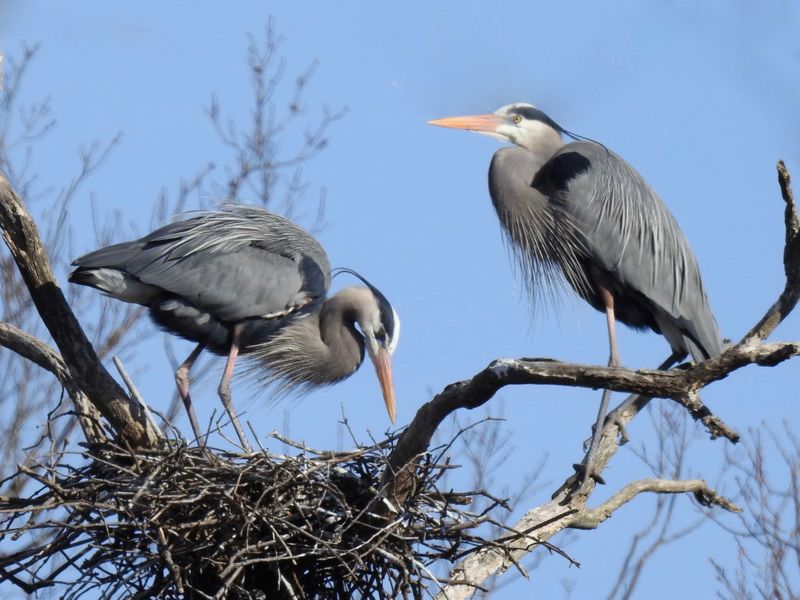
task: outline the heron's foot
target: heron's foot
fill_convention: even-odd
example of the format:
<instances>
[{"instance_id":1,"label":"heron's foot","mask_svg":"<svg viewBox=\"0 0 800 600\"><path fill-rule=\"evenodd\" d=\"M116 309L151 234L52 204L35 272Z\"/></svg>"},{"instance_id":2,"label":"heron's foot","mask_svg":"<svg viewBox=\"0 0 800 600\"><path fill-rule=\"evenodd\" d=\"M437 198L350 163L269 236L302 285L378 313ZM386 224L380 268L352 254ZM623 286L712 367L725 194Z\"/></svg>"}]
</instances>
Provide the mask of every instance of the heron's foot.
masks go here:
<instances>
[{"instance_id":1,"label":"heron's foot","mask_svg":"<svg viewBox=\"0 0 800 600\"><path fill-rule=\"evenodd\" d=\"M596 471L593 462L589 464L573 464L573 468L576 470L575 477L577 482L576 491L588 493L589 483L593 481L595 485L605 485L605 481L600 474L600 473Z\"/></svg>"},{"instance_id":2,"label":"heron's foot","mask_svg":"<svg viewBox=\"0 0 800 600\"><path fill-rule=\"evenodd\" d=\"M611 422L618 428L619 442L620 445L624 445L630 441L627 431L623 423L615 417ZM583 441L582 445L584 452L587 452L594 437L594 432L596 428L596 424L592 424L592 436Z\"/></svg>"},{"instance_id":3,"label":"heron's foot","mask_svg":"<svg viewBox=\"0 0 800 600\"><path fill-rule=\"evenodd\" d=\"M593 468L588 468L584 463L572 465L576 472L576 473L573 477L579 478L584 482L590 478L596 483L604 486L606 483L600 474L594 471Z\"/></svg>"},{"instance_id":4,"label":"heron's foot","mask_svg":"<svg viewBox=\"0 0 800 600\"><path fill-rule=\"evenodd\" d=\"M623 445L627 444L630 440L627 434L626 428L622 422L614 418L614 424L618 427L619 444Z\"/></svg>"},{"instance_id":5,"label":"heron's foot","mask_svg":"<svg viewBox=\"0 0 800 600\"><path fill-rule=\"evenodd\" d=\"M619 433L619 441L620 445L623 445L630 441L625 428L622 422L615 418L611 421L617 426ZM594 438L594 433L596 429L596 423L591 426L592 435L583 441L582 446L584 452L588 452L589 449ZM610 418L610 414L606 419Z\"/></svg>"}]
</instances>

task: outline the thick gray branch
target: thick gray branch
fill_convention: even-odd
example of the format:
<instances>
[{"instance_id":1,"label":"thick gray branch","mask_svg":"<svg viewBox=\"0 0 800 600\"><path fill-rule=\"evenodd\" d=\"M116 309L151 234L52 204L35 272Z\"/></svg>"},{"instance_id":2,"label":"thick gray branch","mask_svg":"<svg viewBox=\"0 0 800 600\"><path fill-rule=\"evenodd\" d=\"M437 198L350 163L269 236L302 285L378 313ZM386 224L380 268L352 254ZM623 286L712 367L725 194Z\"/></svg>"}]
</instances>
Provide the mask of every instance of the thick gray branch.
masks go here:
<instances>
[{"instance_id":1,"label":"thick gray branch","mask_svg":"<svg viewBox=\"0 0 800 600\"><path fill-rule=\"evenodd\" d=\"M499 390L508 385L533 384L563 385L593 389L600 388L638 394L648 397L672 398L690 408L694 417L702 419L713 436L723 436L733 440L739 437L696 401L690 404L689 399L696 398L696 392L708 384L726 377L735 370L751 364L772 366L800 354L800 342L776 342L767 344L741 343L729 348L720 356L712 360L689 368L666 371L652 370L632 370L620 367L607 367L571 364L548 359L502 359L494 361L471 379L452 384L418 410L414 419L402 436L390 459L391 470L386 472L385 483L393 483L395 497L400 501L411 489L412 481L401 481L414 475L403 467L412 464L415 457L425 452L435 431L444 418L459 408L473 409L486 403Z\"/></svg>"},{"instance_id":2,"label":"thick gray branch","mask_svg":"<svg viewBox=\"0 0 800 600\"><path fill-rule=\"evenodd\" d=\"M74 381L120 436L121 440L131 445L149 447L155 445L158 439L148 424L140 407L132 402L103 366L67 303L56 281L48 258L41 241L36 225L3 173L0 173L0 225L3 231L3 237L13 256L37 310L53 338Z\"/></svg>"}]
</instances>

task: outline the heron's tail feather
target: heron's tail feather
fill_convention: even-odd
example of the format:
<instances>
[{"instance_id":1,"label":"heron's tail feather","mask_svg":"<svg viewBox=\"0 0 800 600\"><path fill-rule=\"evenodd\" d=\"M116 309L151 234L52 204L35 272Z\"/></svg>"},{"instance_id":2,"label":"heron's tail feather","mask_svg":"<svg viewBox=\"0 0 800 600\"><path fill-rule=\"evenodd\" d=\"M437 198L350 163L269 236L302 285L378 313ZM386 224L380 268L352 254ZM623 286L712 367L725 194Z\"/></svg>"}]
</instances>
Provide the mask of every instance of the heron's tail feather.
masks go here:
<instances>
[{"instance_id":1,"label":"heron's tail feather","mask_svg":"<svg viewBox=\"0 0 800 600\"><path fill-rule=\"evenodd\" d=\"M112 268L103 267L97 268L78 267L68 277L69 282L94 288L99 290L107 295L126 302L144 305L149 305L152 300L158 296L160 292L158 288L144 283L122 271Z\"/></svg>"},{"instance_id":2,"label":"heron's tail feather","mask_svg":"<svg viewBox=\"0 0 800 600\"><path fill-rule=\"evenodd\" d=\"M691 327L684 329L685 341L689 351L694 359L695 363L699 363L717 356L723 352L724 346L716 321L710 313L705 318L696 320L691 323Z\"/></svg>"}]
</instances>

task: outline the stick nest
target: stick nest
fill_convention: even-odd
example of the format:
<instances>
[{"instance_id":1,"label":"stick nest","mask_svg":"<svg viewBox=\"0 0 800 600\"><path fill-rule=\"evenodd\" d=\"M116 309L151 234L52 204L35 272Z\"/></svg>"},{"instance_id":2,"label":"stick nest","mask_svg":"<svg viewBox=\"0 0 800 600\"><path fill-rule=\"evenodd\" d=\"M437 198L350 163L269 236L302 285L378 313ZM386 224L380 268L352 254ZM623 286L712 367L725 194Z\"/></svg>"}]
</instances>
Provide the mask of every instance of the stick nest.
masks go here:
<instances>
[{"instance_id":1,"label":"stick nest","mask_svg":"<svg viewBox=\"0 0 800 600\"><path fill-rule=\"evenodd\" d=\"M304 450L295 456L278 455L263 451L246 455L226 454L176 443L160 452L134 453L114 446L77 455L60 455L58 461L21 469L14 477L27 476L42 485L38 491L23 498L0 497L0 538L24 547L0 558L0 577L7 577L29 592L58 584L65 599L78 598L87 593L105 598L419 598L436 592L428 566L439 559L456 560L490 542L469 531L490 519L489 512L503 502L483 492L452 493L437 489L450 466L427 454L418 461L415 488L398 507L378 488L395 440L391 439L347 454ZM485 508L479 515L465 509L479 495Z\"/></svg>"}]
</instances>

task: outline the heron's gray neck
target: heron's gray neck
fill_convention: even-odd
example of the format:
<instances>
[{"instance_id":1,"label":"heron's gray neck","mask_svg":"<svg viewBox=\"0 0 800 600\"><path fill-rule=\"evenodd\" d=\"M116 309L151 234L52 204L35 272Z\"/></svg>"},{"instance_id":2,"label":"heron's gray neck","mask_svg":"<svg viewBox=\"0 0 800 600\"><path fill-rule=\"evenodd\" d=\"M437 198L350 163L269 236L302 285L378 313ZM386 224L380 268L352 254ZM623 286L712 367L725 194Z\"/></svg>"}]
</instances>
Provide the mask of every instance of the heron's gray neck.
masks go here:
<instances>
[{"instance_id":1,"label":"heron's gray neck","mask_svg":"<svg viewBox=\"0 0 800 600\"><path fill-rule=\"evenodd\" d=\"M345 293L350 290L344 290L325 302L319 316L319 329L321 341L326 349L325 363L330 375L338 379L348 376L359 367L364 357L364 341L362 335L355 329L356 315L356 305L354 299Z\"/></svg>"},{"instance_id":2,"label":"heron's gray neck","mask_svg":"<svg viewBox=\"0 0 800 600\"><path fill-rule=\"evenodd\" d=\"M286 390L328 385L348 377L360 366L364 356L364 340L355 328L352 308L334 297L325 302L321 311L296 319L267 341L253 348L250 356L262 360L269 373L269 378L281 382L281 386Z\"/></svg>"},{"instance_id":3,"label":"heron's gray neck","mask_svg":"<svg viewBox=\"0 0 800 600\"><path fill-rule=\"evenodd\" d=\"M563 284L564 277L577 289L582 286L583 276L581 265L582 246L577 223L562 211L558 210L558 203L551 202L547 188L541 188L534 183L540 171L551 157L541 158L524 148L512 147L498 150L492 160L489 172L489 183L490 195L514 255L524 275L523 279L533 300L543 297L547 298Z\"/></svg>"}]
</instances>

